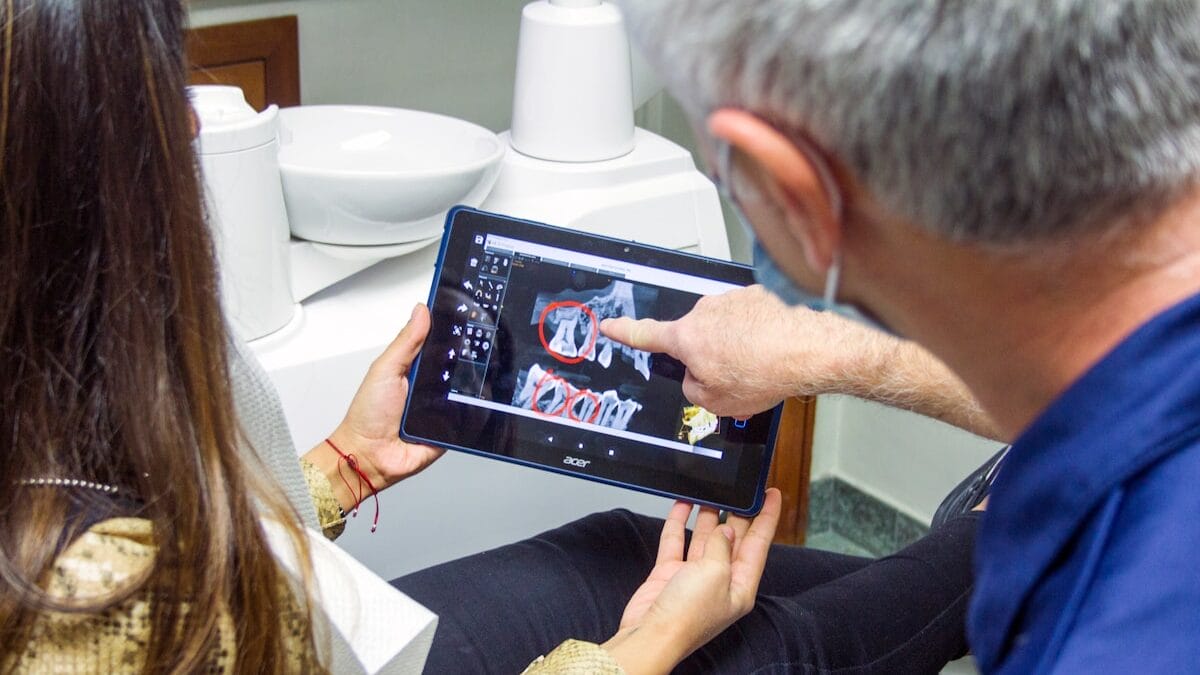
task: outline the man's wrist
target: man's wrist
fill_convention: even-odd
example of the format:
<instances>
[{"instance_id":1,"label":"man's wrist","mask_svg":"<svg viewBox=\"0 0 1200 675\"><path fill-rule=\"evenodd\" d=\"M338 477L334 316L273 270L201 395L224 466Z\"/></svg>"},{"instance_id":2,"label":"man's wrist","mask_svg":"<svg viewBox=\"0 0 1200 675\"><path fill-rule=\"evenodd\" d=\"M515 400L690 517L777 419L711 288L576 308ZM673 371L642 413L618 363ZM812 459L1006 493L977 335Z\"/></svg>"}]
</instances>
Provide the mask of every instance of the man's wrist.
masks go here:
<instances>
[{"instance_id":1,"label":"man's wrist","mask_svg":"<svg viewBox=\"0 0 1200 675\"><path fill-rule=\"evenodd\" d=\"M777 360L775 367L782 366L787 369L784 377L779 379L779 373L766 376L777 378L789 385L779 393L785 396L804 397L826 395L847 395L863 397L876 390L894 357L898 341L828 312L816 312L805 307L793 307L789 311L803 313L795 320L799 326L807 326L800 339L806 341L798 352L796 345L790 343L780 351L791 356Z\"/></svg>"},{"instance_id":2,"label":"man's wrist","mask_svg":"<svg viewBox=\"0 0 1200 675\"><path fill-rule=\"evenodd\" d=\"M911 344L898 338L880 333L869 335L870 344L867 349L870 358L864 359L864 370L859 374L863 390L867 392L877 392L886 382L895 377L898 372L904 373L911 364L913 357Z\"/></svg>"}]
</instances>

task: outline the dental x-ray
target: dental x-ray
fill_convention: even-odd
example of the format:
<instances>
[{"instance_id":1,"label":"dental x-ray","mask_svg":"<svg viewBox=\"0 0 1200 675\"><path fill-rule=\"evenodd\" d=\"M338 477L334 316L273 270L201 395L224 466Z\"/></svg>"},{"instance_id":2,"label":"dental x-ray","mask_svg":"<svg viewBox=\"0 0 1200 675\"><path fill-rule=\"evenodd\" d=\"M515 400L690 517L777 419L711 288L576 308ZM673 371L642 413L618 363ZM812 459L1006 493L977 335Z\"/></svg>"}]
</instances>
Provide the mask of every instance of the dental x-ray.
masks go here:
<instances>
[{"instance_id":1,"label":"dental x-ray","mask_svg":"<svg viewBox=\"0 0 1200 675\"><path fill-rule=\"evenodd\" d=\"M682 495L744 511L754 505L756 480L764 474L776 423L771 412L746 421L724 419L688 401L681 390L686 368L672 357L631 348L601 335L600 323L611 318L674 320L685 315L702 295L725 292L750 282L749 268L566 231L462 208L451 215L431 302L434 324L413 376L413 388L402 429L407 437L665 494Z\"/></svg>"}]
</instances>

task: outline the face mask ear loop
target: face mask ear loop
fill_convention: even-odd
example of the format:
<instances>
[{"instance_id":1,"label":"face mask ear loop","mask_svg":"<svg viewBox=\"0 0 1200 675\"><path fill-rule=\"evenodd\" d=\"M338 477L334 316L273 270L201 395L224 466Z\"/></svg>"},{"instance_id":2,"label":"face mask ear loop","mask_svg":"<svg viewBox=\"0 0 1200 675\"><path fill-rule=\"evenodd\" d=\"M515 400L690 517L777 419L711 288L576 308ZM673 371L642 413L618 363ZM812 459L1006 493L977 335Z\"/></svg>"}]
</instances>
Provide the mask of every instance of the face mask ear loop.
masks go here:
<instances>
[{"instance_id":1,"label":"face mask ear loop","mask_svg":"<svg viewBox=\"0 0 1200 675\"><path fill-rule=\"evenodd\" d=\"M800 137L797 141L797 147L804 153L815 168L819 179L830 203L832 217L840 224L843 218L844 212L843 195L835 180L831 169L824 158L806 138ZM830 268L828 268L823 296L823 304L830 309L836 305L836 296L840 281L842 257L840 247L834 252Z\"/></svg>"},{"instance_id":2,"label":"face mask ear loop","mask_svg":"<svg viewBox=\"0 0 1200 675\"><path fill-rule=\"evenodd\" d=\"M844 215L843 194L835 178L832 170L825 158L817 149L815 145L802 135L794 139L795 145L814 167L819 181L830 202L831 216L840 223Z\"/></svg>"},{"instance_id":3,"label":"face mask ear loop","mask_svg":"<svg viewBox=\"0 0 1200 675\"><path fill-rule=\"evenodd\" d=\"M825 307L832 308L835 306L838 287L840 282L841 260L841 252L839 250L834 253L833 259L827 273L823 297L823 303Z\"/></svg>"},{"instance_id":4,"label":"face mask ear loop","mask_svg":"<svg viewBox=\"0 0 1200 675\"><path fill-rule=\"evenodd\" d=\"M721 198L723 198L730 208L747 236L753 242L756 238L754 231L743 211L740 202L735 196L732 184L733 179L732 162L732 147L727 141L719 140L717 144L717 171L713 181Z\"/></svg>"},{"instance_id":5,"label":"face mask ear loop","mask_svg":"<svg viewBox=\"0 0 1200 675\"><path fill-rule=\"evenodd\" d=\"M807 138L801 136L794 139L796 146L814 167L822 187L830 204L831 215L840 225L844 214L843 196L830 167L823 156ZM841 253L840 248L834 251L832 263L827 273L823 297L823 303L826 308L833 308L836 304L836 295L840 281L841 265Z\"/></svg>"}]
</instances>

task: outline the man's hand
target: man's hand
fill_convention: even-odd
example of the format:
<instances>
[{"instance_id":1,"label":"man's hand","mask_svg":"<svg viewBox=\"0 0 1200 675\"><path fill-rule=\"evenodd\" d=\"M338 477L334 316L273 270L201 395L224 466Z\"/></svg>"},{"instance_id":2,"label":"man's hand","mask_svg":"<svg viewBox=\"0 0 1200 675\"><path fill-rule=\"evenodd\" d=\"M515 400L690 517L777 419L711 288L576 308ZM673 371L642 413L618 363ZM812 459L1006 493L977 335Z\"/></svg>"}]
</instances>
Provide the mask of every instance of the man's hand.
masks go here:
<instances>
[{"instance_id":1,"label":"man's hand","mask_svg":"<svg viewBox=\"0 0 1200 675\"><path fill-rule=\"evenodd\" d=\"M689 400L719 416L745 417L771 408L788 397L841 393L924 414L989 438L1006 440L963 383L948 368L921 347L828 312L787 306L758 285L720 295L703 297L688 314L673 322L622 318L605 320L599 329L607 337L641 350L669 354L687 366L683 392Z\"/></svg>"},{"instance_id":2,"label":"man's hand","mask_svg":"<svg viewBox=\"0 0 1200 675\"><path fill-rule=\"evenodd\" d=\"M686 556L684 550L686 523L692 508L689 504L678 501L664 524L655 568L627 605L617 634L604 645L628 673L667 672L686 656L713 638L752 609L769 550L781 513L781 496L777 489L769 489L762 510L753 520L732 515L726 524L718 525L718 512L708 507L701 508Z\"/></svg>"},{"instance_id":3,"label":"man's hand","mask_svg":"<svg viewBox=\"0 0 1200 675\"><path fill-rule=\"evenodd\" d=\"M687 399L720 416L746 417L771 408L790 396L844 392L879 364L880 350L897 341L830 313L788 306L762 287L757 285L716 296L704 296L688 314L673 322L622 318L605 320L599 329L605 336L640 350L665 353L681 361L688 368L682 390Z\"/></svg>"},{"instance_id":4,"label":"man's hand","mask_svg":"<svg viewBox=\"0 0 1200 675\"><path fill-rule=\"evenodd\" d=\"M414 308L408 323L388 347L371 365L352 402L344 419L330 437L343 452L354 455L376 489L381 490L424 469L443 454L444 450L424 445L408 443L399 438L398 431L409 388L407 373L430 330L429 310L421 303ZM337 477L339 456L325 444L321 444L304 456L329 476L336 495L347 512L355 505L357 496ZM348 468L342 467L342 473L353 486L358 480ZM365 497L370 493L362 485Z\"/></svg>"}]
</instances>

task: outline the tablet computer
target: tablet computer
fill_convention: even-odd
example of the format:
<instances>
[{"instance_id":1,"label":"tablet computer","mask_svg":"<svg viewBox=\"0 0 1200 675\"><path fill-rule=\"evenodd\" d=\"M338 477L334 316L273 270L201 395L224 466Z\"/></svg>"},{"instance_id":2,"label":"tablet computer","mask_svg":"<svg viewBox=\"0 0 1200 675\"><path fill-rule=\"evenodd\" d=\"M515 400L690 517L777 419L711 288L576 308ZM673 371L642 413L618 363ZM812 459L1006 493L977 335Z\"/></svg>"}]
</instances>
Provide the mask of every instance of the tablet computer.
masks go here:
<instances>
[{"instance_id":1,"label":"tablet computer","mask_svg":"<svg viewBox=\"0 0 1200 675\"><path fill-rule=\"evenodd\" d=\"M782 406L744 421L718 417L688 402L681 391L686 367L669 356L632 349L599 335L599 324L604 318L624 316L672 321L685 315L703 295L718 294L752 283L752 269L742 265L546 225L457 206L448 215L429 300L433 326L411 373L410 390L400 432L403 438L746 514L759 511Z\"/></svg>"}]
</instances>

